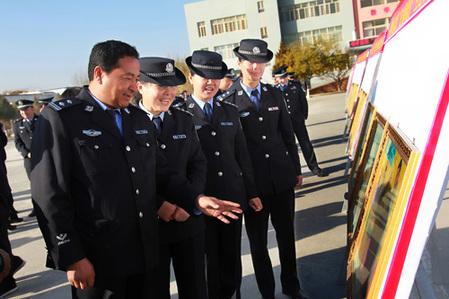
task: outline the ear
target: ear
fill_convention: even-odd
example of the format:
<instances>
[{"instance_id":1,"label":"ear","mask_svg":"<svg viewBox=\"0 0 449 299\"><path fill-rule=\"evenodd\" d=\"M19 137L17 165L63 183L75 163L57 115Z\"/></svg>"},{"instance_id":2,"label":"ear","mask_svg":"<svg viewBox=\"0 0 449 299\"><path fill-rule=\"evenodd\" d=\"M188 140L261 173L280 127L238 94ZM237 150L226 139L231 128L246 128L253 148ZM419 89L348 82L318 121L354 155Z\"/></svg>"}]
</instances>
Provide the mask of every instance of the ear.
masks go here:
<instances>
[{"instance_id":1,"label":"ear","mask_svg":"<svg viewBox=\"0 0 449 299\"><path fill-rule=\"evenodd\" d=\"M139 81L138 80L136 84L138 92L142 95L143 95L143 84Z\"/></svg>"},{"instance_id":2,"label":"ear","mask_svg":"<svg viewBox=\"0 0 449 299\"><path fill-rule=\"evenodd\" d=\"M103 79L104 71L101 67L102 66L97 66L94 68L93 75L93 80L100 84L102 84Z\"/></svg>"},{"instance_id":3,"label":"ear","mask_svg":"<svg viewBox=\"0 0 449 299\"><path fill-rule=\"evenodd\" d=\"M188 78L191 85L192 84L193 86L193 82L191 81L193 81L193 77L192 73L189 72Z\"/></svg>"}]
</instances>

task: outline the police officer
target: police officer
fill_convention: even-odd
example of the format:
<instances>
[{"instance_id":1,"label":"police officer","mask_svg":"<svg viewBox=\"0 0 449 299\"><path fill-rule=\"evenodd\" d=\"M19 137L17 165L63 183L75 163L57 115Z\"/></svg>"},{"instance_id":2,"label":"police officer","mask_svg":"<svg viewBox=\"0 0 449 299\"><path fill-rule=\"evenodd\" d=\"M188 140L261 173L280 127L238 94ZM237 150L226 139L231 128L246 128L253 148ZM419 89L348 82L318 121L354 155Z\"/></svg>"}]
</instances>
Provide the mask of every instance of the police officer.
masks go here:
<instances>
[{"instance_id":1,"label":"police officer","mask_svg":"<svg viewBox=\"0 0 449 299\"><path fill-rule=\"evenodd\" d=\"M135 48L123 42L111 40L96 44L91 51L88 70L90 84L76 97L50 103L41 115L34 136L33 148L32 195L44 213L40 223L45 223L48 229L42 232L47 235L47 246L52 255L56 269L67 271L67 277L72 286L72 297L77 298L152 298L154 290L148 289L147 280L157 262L158 241L156 212L159 206L156 196L156 184L161 187L160 193L183 199L181 207L191 213L195 206L204 213L209 213L222 218L232 213L219 201L185 192L183 181L168 173L163 166L163 157L156 163L156 140L154 128L143 111L129 104L133 94L137 91L137 80L140 74L139 57Z\"/></svg>"},{"instance_id":2,"label":"police officer","mask_svg":"<svg viewBox=\"0 0 449 299\"><path fill-rule=\"evenodd\" d=\"M13 122L13 129L15 141L15 145L17 149L21 154L24 160L24 165L28 179L30 179L31 167L31 152L32 136L38 116L36 114L33 106L34 102L30 100L22 99L17 101L17 107L19 110L21 117ZM33 198L32 200L33 208L28 217L35 217L34 203Z\"/></svg>"},{"instance_id":3,"label":"police officer","mask_svg":"<svg viewBox=\"0 0 449 299\"><path fill-rule=\"evenodd\" d=\"M192 115L188 112L179 108L171 107L177 91L177 86L185 83L186 79L182 72L176 67L172 59L156 57L146 57L140 59L141 74L137 87L142 98L138 106L148 114L149 120L153 122L158 132L157 137L159 149L166 158L170 168L186 177L189 182L189 187L198 195L204 192L204 187L206 180L206 160L203 154L192 120ZM170 264L172 260L178 290L178 298L207 298L205 277L204 268L204 223L203 216L198 213L189 213L182 208L175 198L165 198L158 212L159 220L160 252L155 278L155 283L157 290L157 299L170 298Z\"/></svg>"},{"instance_id":4,"label":"police officer","mask_svg":"<svg viewBox=\"0 0 449 299\"><path fill-rule=\"evenodd\" d=\"M262 209L261 201L257 194L252 167L242 129L240 123L237 108L232 104L220 101L214 97L218 91L219 83L227 71L227 67L218 53L202 50L193 52L192 56L186 58L186 63L190 71L189 80L193 87L193 94L186 100L187 110L193 114L193 121L201 143L202 148L207 160L207 178L205 194L237 202L245 209L249 205L256 213ZM206 246L208 295L210 299L221 298L240 298L241 270L241 218L227 226L212 218L206 218Z\"/></svg>"},{"instance_id":5,"label":"police officer","mask_svg":"<svg viewBox=\"0 0 449 299\"><path fill-rule=\"evenodd\" d=\"M236 78L235 71L233 68L229 68L224 77L220 80L219 91L220 95L221 94L227 91L231 87L233 83Z\"/></svg>"},{"instance_id":6,"label":"police officer","mask_svg":"<svg viewBox=\"0 0 449 299\"><path fill-rule=\"evenodd\" d=\"M266 63L272 59L273 53L267 47L267 43L257 39L244 39L234 50L241 72L241 80L236 81L228 93L223 95L223 100L237 105L251 158L253 163L258 193L262 201L264 208L259 214L249 210L245 214L245 222L251 249L251 254L258 286L263 297L273 299L275 294L275 285L273 272L267 246L267 233L269 216L276 232L281 266L281 274L282 292L294 298L301 298L299 282L296 267L296 256L294 230L294 208L295 202L294 187L302 184L301 168L296 144L291 123L282 95L279 90L269 85L260 82Z\"/></svg>"},{"instance_id":7,"label":"police officer","mask_svg":"<svg viewBox=\"0 0 449 299\"><path fill-rule=\"evenodd\" d=\"M46 97L48 98L44 98L38 99L38 103L41 105L39 109L40 114L46 106L52 101L54 97Z\"/></svg>"},{"instance_id":8,"label":"police officer","mask_svg":"<svg viewBox=\"0 0 449 299\"><path fill-rule=\"evenodd\" d=\"M289 80L289 75L287 72L287 68L284 66L274 71L273 74L278 84L275 86L281 91L287 106L287 109L291 119L293 128L298 141L307 164L312 173L320 177L326 176L323 170L319 167L313 147L309 137L305 121L308 117L308 105L305 93L299 81Z\"/></svg>"}]
</instances>

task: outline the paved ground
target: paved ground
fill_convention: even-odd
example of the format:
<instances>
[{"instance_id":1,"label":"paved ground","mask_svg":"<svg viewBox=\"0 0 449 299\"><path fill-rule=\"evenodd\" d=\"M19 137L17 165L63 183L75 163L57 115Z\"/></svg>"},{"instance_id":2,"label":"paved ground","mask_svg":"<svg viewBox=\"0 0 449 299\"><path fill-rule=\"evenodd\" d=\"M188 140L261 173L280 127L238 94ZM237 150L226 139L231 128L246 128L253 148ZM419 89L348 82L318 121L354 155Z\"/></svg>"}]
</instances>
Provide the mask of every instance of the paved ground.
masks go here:
<instances>
[{"instance_id":1,"label":"paved ground","mask_svg":"<svg viewBox=\"0 0 449 299\"><path fill-rule=\"evenodd\" d=\"M344 93L325 96L314 96L310 101L310 114L308 122L309 134L313 141L318 159L322 167L331 172L330 176L322 178L311 176L308 169L302 168L306 176L303 188L296 191L296 236L297 264L303 288L310 298L345 298L345 281L346 215L341 213L343 195L346 189L346 179L343 175L345 164L345 142L340 138L345 124L344 113ZM8 175L15 199L15 206L20 212L20 216L25 217L26 221L10 234L14 253L25 259L28 264L15 275L20 289L7 298L70 298L69 288L66 282L64 273L49 270L44 267L45 259L44 245L35 221L26 217L31 208L29 184L22 165L22 159L11 142L7 145L8 158L7 163ZM242 298L260 298L255 279L249 251L248 240L244 231L242 245L243 280L242 285ZM269 246L273 265L277 280L277 298L286 298L281 294L279 278L280 270L274 230L270 227L269 236ZM172 292L176 293L176 285L172 281Z\"/></svg>"}]
</instances>

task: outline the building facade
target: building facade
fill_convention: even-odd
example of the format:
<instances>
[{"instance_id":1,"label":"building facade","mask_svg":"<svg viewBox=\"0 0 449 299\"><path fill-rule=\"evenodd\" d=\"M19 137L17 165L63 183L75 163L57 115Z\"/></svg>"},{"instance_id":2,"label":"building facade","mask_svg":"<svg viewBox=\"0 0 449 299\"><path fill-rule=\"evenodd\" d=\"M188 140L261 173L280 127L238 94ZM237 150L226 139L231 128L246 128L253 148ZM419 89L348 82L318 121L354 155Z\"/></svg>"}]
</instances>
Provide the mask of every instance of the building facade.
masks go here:
<instances>
[{"instance_id":1,"label":"building facade","mask_svg":"<svg viewBox=\"0 0 449 299\"><path fill-rule=\"evenodd\" d=\"M367 48L369 48L376 37L389 26L389 21L400 1L398 0L353 0L355 31L355 36L354 40L350 42L350 48L359 49L362 51Z\"/></svg>"},{"instance_id":2,"label":"building facade","mask_svg":"<svg viewBox=\"0 0 449 299\"><path fill-rule=\"evenodd\" d=\"M191 51L203 49L220 53L228 67L237 69L237 59L232 50L239 45L240 39L249 38L257 38L265 40L268 44L270 49L275 53L278 51L281 41L281 31L278 13L278 4L276 0L264 0L260 1L250 0L207 0L184 5L190 46ZM263 76L263 80L267 82L271 82L271 70L274 59L268 65Z\"/></svg>"}]
</instances>

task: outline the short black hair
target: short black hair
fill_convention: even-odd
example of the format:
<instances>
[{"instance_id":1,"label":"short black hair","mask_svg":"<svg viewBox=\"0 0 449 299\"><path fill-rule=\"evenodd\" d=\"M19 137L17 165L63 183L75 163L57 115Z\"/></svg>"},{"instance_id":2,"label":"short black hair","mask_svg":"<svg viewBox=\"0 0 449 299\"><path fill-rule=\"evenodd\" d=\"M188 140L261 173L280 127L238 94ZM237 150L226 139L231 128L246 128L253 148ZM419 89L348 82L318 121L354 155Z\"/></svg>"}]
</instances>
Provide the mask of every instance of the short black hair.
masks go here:
<instances>
[{"instance_id":1,"label":"short black hair","mask_svg":"<svg viewBox=\"0 0 449 299\"><path fill-rule=\"evenodd\" d=\"M135 47L123 42L115 40L108 40L103 42L97 43L92 49L89 60L88 71L88 75L89 81L93 81L94 70L96 66L101 66L107 74L118 67L118 62L120 58L127 57L133 57L139 60L139 54Z\"/></svg>"}]
</instances>

